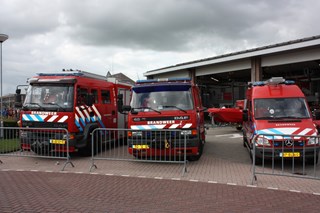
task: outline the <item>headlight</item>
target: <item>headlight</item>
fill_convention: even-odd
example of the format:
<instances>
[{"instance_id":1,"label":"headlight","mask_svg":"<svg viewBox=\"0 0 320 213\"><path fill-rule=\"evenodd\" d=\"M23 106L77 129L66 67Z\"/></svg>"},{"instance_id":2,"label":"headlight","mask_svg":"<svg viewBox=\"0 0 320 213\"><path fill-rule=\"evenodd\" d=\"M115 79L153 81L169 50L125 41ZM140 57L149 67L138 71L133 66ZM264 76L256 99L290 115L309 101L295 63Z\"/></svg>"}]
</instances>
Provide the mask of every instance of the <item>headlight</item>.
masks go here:
<instances>
[{"instance_id":1,"label":"headlight","mask_svg":"<svg viewBox=\"0 0 320 213\"><path fill-rule=\"evenodd\" d=\"M23 138L27 138L28 135L27 132L23 131L20 131L20 137Z\"/></svg>"},{"instance_id":2,"label":"headlight","mask_svg":"<svg viewBox=\"0 0 320 213\"><path fill-rule=\"evenodd\" d=\"M262 146L271 146L271 145L268 139L264 137L258 137L256 140L256 144Z\"/></svg>"},{"instance_id":3,"label":"headlight","mask_svg":"<svg viewBox=\"0 0 320 213\"><path fill-rule=\"evenodd\" d=\"M141 137L142 137L142 132L140 131L132 131L132 136Z\"/></svg>"},{"instance_id":4,"label":"headlight","mask_svg":"<svg viewBox=\"0 0 320 213\"><path fill-rule=\"evenodd\" d=\"M181 135L197 135L197 132L199 132L195 129L191 129L193 130L185 130L181 131Z\"/></svg>"},{"instance_id":5,"label":"headlight","mask_svg":"<svg viewBox=\"0 0 320 213\"><path fill-rule=\"evenodd\" d=\"M310 137L307 143L309 145L314 145L319 144L319 139L314 137Z\"/></svg>"}]
</instances>

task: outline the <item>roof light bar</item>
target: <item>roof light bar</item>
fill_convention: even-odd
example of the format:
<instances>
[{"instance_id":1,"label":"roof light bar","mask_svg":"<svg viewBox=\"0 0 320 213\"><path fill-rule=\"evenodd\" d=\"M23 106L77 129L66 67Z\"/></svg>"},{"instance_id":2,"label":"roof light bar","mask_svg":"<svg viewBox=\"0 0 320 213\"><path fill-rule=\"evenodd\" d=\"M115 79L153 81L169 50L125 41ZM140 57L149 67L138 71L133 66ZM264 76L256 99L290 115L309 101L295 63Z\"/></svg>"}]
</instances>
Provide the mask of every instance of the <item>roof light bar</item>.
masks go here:
<instances>
[{"instance_id":1,"label":"roof light bar","mask_svg":"<svg viewBox=\"0 0 320 213\"><path fill-rule=\"evenodd\" d=\"M282 77L273 77L265 81L249 82L248 85L251 86L256 86L273 85L284 84L288 85L295 84L295 81L291 80L286 80Z\"/></svg>"},{"instance_id":2,"label":"roof light bar","mask_svg":"<svg viewBox=\"0 0 320 213\"><path fill-rule=\"evenodd\" d=\"M136 83L138 84L147 83L151 83L166 82L175 82L179 81L190 82L191 80L191 78L163 78L159 79L153 79L141 80L137 80Z\"/></svg>"}]
</instances>

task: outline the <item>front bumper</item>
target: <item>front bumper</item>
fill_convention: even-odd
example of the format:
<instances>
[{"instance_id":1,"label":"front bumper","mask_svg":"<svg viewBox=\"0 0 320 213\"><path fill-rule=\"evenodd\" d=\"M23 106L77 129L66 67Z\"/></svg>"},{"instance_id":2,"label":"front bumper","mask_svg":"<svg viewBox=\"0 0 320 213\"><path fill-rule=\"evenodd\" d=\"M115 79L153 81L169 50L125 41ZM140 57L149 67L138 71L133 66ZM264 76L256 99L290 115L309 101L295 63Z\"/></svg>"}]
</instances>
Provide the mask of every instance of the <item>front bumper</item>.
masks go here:
<instances>
[{"instance_id":1,"label":"front bumper","mask_svg":"<svg viewBox=\"0 0 320 213\"><path fill-rule=\"evenodd\" d=\"M272 149L274 148L267 148L255 147L255 153L256 157L261 158L270 159L274 158L276 159L287 158L291 158L310 159L318 156L319 154L320 147L318 146L313 146L315 147L311 147L295 148L296 149L290 148L283 148L285 149L278 148Z\"/></svg>"},{"instance_id":2,"label":"front bumper","mask_svg":"<svg viewBox=\"0 0 320 213\"><path fill-rule=\"evenodd\" d=\"M186 156L194 156L199 154L199 148L200 138L187 138L185 141L183 137L179 139L174 138L162 139L163 140L158 139L154 139L132 138L128 138L128 152L133 155L138 156L183 156L186 151Z\"/></svg>"}]
</instances>

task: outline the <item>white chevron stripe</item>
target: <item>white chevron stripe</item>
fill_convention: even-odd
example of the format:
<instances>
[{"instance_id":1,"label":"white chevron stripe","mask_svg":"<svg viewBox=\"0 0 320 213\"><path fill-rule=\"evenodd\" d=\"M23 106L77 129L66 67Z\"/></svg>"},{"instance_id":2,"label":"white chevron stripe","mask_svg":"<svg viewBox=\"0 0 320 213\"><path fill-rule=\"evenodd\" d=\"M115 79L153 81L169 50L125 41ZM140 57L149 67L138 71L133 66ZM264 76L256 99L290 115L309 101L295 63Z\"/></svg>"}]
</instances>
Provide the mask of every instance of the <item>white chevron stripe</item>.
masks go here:
<instances>
[{"instance_id":1,"label":"white chevron stripe","mask_svg":"<svg viewBox=\"0 0 320 213\"><path fill-rule=\"evenodd\" d=\"M83 120L85 120L85 118L83 114L79 108L80 107L76 107L76 109L78 113Z\"/></svg>"},{"instance_id":2,"label":"white chevron stripe","mask_svg":"<svg viewBox=\"0 0 320 213\"><path fill-rule=\"evenodd\" d=\"M86 116L89 121L90 119L90 115L89 117L88 109L84 108L84 110L83 111Z\"/></svg>"},{"instance_id":3,"label":"white chevron stripe","mask_svg":"<svg viewBox=\"0 0 320 213\"><path fill-rule=\"evenodd\" d=\"M192 125L192 123L188 123L186 124L181 128L190 128Z\"/></svg>"},{"instance_id":4,"label":"white chevron stripe","mask_svg":"<svg viewBox=\"0 0 320 213\"><path fill-rule=\"evenodd\" d=\"M95 106L94 104L92 107L95 113L99 118L100 119L101 119L101 115Z\"/></svg>"},{"instance_id":5,"label":"white chevron stripe","mask_svg":"<svg viewBox=\"0 0 320 213\"><path fill-rule=\"evenodd\" d=\"M64 116L59 120L57 121L60 123L62 123L68 119L68 116Z\"/></svg>"},{"instance_id":6,"label":"white chevron stripe","mask_svg":"<svg viewBox=\"0 0 320 213\"><path fill-rule=\"evenodd\" d=\"M300 135L305 135L313 129L307 128L305 129L299 133L297 134Z\"/></svg>"},{"instance_id":7,"label":"white chevron stripe","mask_svg":"<svg viewBox=\"0 0 320 213\"><path fill-rule=\"evenodd\" d=\"M29 121L28 117L24 114L22 116L22 120Z\"/></svg>"},{"instance_id":8,"label":"white chevron stripe","mask_svg":"<svg viewBox=\"0 0 320 213\"><path fill-rule=\"evenodd\" d=\"M174 124L170 126L169 129L174 129L178 127L180 125L178 124Z\"/></svg>"},{"instance_id":9,"label":"white chevron stripe","mask_svg":"<svg viewBox=\"0 0 320 213\"><path fill-rule=\"evenodd\" d=\"M54 115L46 122L53 122L58 116L59 115Z\"/></svg>"}]
</instances>

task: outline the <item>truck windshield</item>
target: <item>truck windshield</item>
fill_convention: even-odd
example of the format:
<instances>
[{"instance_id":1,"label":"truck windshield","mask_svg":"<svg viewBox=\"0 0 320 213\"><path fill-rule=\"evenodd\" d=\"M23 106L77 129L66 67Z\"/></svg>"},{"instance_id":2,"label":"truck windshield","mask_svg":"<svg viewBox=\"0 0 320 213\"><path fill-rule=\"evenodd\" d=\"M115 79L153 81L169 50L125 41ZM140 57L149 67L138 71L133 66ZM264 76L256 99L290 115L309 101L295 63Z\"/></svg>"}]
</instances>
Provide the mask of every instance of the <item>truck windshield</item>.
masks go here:
<instances>
[{"instance_id":1,"label":"truck windshield","mask_svg":"<svg viewBox=\"0 0 320 213\"><path fill-rule=\"evenodd\" d=\"M275 98L271 99L255 99L254 102L254 114L256 119L272 119L291 118L295 118L299 119L304 118L310 118L310 116L305 99L303 98Z\"/></svg>"},{"instance_id":2,"label":"truck windshield","mask_svg":"<svg viewBox=\"0 0 320 213\"><path fill-rule=\"evenodd\" d=\"M73 85L60 85L54 84L50 85L46 84L34 84L29 86L27 91L25 100L23 105L23 109L26 110L52 111L73 111L73 93L74 89Z\"/></svg>"},{"instance_id":3,"label":"truck windshield","mask_svg":"<svg viewBox=\"0 0 320 213\"><path fill-rule=\"evenodd\" d=\"M149 88L145 90L141 89L137 90L133 89L133 91L131 103L131 107L136 111L153 111L148 108L159 111L169 111L176 110L181 111L186 113L186 110L190 110L193 109L193 101L190 87L186 88L182 91L178 90L174 90L174 86L169 90L165 90L153 89Z\"/></svg>"}]
</instances>

